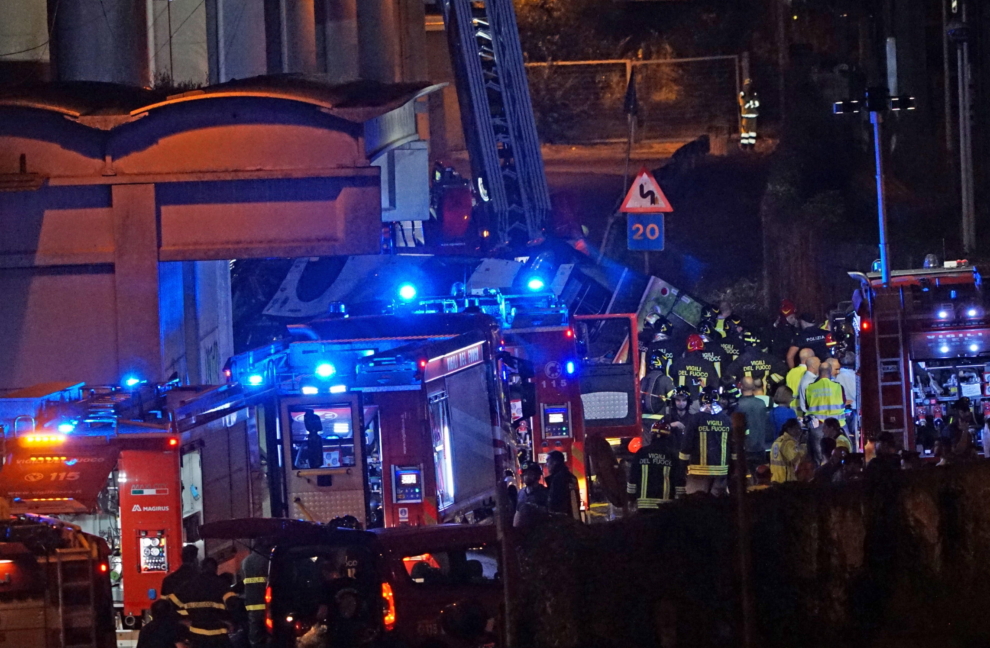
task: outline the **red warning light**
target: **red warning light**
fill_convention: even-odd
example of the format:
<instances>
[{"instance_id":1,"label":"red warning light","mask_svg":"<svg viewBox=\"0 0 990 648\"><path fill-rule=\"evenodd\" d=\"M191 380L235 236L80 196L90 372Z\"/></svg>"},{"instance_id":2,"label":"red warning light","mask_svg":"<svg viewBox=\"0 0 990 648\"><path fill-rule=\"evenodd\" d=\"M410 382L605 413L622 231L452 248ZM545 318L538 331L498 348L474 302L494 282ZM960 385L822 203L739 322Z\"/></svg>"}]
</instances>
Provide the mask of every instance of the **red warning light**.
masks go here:
<instances>
[{"instance_id":1,"label":"red warning light","mask_svg":"<svg viewBox=\"0 0 990 648\"><path fill-rule=\"evenodd\" d=\"M872 327L871 321L867 319L862 319L860 325L861 331L866 332L870 331Z\"/></svg>"},{"instance_id":2,"label":"red warning light","mask_svg":"<svg viewBox=\"0 0 990 648\"><path fill-rule=\"evenodd\" d=\"M178 446L179 442L180 441L176 438L173 437L168 439L168 444L171 448L172 447Z\"/></svg>"},{"instance_id":3,"label":"red warning light","mask_svg":"<svg viewBox=\"0 0 990 648\"><path fill-rule=\"evenodd\" d=\"M428 363L427 364L427 360L423 359L422 358L419 362L419 367L423 369L425 369Z\"/></svg>"},{"instance_id":4,"label":"red warning light","mask_svg":"<svg viewBox=\"0 0 990 648\"><path fill-rule=\"evenodd\" d=\"M100 573L105 573L109 571L109 566L105 563L100 563L99 568Z\"/></svg>"},{"instance_id":5,"label":"red warning light","mask_svg":"<svg viewBox=\"0 0 990 648\"><path fill-rule=\"evenodd\" d=\"M569 328L565 330L565 337L569 338L573 338L574 337L574 333L572 329Z\"/></svg>"}]
</instances>

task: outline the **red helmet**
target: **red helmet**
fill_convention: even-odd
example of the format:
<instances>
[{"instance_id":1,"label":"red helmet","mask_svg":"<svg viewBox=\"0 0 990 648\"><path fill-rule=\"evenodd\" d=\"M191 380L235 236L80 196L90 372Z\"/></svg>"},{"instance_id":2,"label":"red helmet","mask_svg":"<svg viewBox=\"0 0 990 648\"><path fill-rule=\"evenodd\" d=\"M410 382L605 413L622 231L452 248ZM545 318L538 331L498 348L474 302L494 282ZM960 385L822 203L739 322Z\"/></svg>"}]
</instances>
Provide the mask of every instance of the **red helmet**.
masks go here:
<instances>
[{"instance_id":1,"label":"red helmet","mask_svg":"<svg viewBox=\"0 0 990 648\"><path fill-rule=\"evenodd\" d=\"M690 334L687 339L687 350L690 352L696 351L700 351L704 349L704 340L700 335L696 334Z\"/></svg>"},{"instance_id":2,"label":"red helmet","mask_svg":"<svg viewBox=\"0 0 990 648\"><path fill-rule=\"evenodd\" d=\"M779 311L782 316L787 317L796 313L796 307L793 302L787 299L781 300L780 311Z\"/></svg>"}]
</instances>

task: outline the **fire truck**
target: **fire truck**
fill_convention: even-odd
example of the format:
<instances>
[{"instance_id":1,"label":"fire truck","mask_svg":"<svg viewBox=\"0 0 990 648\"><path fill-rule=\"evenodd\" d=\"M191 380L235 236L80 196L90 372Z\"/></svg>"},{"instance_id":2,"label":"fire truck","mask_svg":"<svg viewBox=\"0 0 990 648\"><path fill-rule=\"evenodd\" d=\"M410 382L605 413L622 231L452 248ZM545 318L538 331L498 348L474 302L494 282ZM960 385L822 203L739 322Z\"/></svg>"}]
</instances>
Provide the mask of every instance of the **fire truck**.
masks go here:
<instances>
[{"instance_id":1,"label":"fire truck","mask_svg":"<svg viewBox=\"0 0 990 648\"><path fill-rule=\"evenodd\" d=\"M941 428L948 424L951 407L962 398L968 398L977 419L990 415L990 324L978 269L964 261L949 261L944 266L891 272L889 284L884 286L879 273L849 273L861 284L855 300L860 302L854 327L857 333L859 389L858 412L864 433L891 432L904 448L929 453Z\"/></svg>"},{"instance_id":2,"label":"fire truck","mask_svg":"<svg viewBox=\"0 0 990 648\"><path fill-rule=\"evenodd\" d=\"M111 648L116 646L113 604L109 568L109 547L102 538L85 533L75 526L50 517L20 514L0 521L0 646L15 648L33 647L46 648Z\"/></svg>"}]
</instances>

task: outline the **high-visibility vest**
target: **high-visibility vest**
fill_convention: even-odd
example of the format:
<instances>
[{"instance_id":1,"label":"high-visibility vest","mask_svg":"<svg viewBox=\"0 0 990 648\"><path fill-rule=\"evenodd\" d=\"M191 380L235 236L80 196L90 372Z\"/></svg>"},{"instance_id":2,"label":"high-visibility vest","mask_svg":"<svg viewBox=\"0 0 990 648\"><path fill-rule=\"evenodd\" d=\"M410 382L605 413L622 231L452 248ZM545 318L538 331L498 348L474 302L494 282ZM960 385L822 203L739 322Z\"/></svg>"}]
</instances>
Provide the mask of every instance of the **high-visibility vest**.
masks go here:
<instances>
[{"instance_id":1,"label":"high-visibility vest","mask_svg":"<svg viewBox=\"0 0 990 648\"><path fill-rule=\"evenodd\" d=\"M782 483L796 480L796 468L803 453L796 439L785 433L776 439L771 448L770 459L771 481L775 483Z\"/></svg>"},{"instance_id":2,"label":"high-visibility vest","mask_svg":"<svg viewBox=\"0 0 990 648\"><path fill-rule=\"evenodd\" d=\"M845 414L845 405L841 386L828 379L820 378L806 387L805 400L807 407L806 414L813 416L820 419L831 418L843 419Z\"/></svg>"}]
</instances>

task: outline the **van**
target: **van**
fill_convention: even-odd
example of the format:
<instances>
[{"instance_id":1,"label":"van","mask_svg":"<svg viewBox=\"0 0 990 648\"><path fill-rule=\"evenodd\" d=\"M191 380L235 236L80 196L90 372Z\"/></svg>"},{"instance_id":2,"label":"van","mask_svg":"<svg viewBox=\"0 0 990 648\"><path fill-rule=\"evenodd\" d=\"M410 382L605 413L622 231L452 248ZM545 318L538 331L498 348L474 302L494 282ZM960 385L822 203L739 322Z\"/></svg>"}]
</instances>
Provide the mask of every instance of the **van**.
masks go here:
<instances>
[{"instance_id":1,"label":"van","mask_svg":"<svg viewBox=\"0 0 990 648\"><path fill-rule=\"evenodd\" d=\"M273 646L280 648L309 648L337 646L368 646L372 648L495 648L501 645L502 563L494 525L446 525L392 528L363 531L337 528L317 523L279 519L226 520L202 526L202 536L217 539L264 539L272 545L266 600L266 626Z\"/></svg>"}]
</instances>

